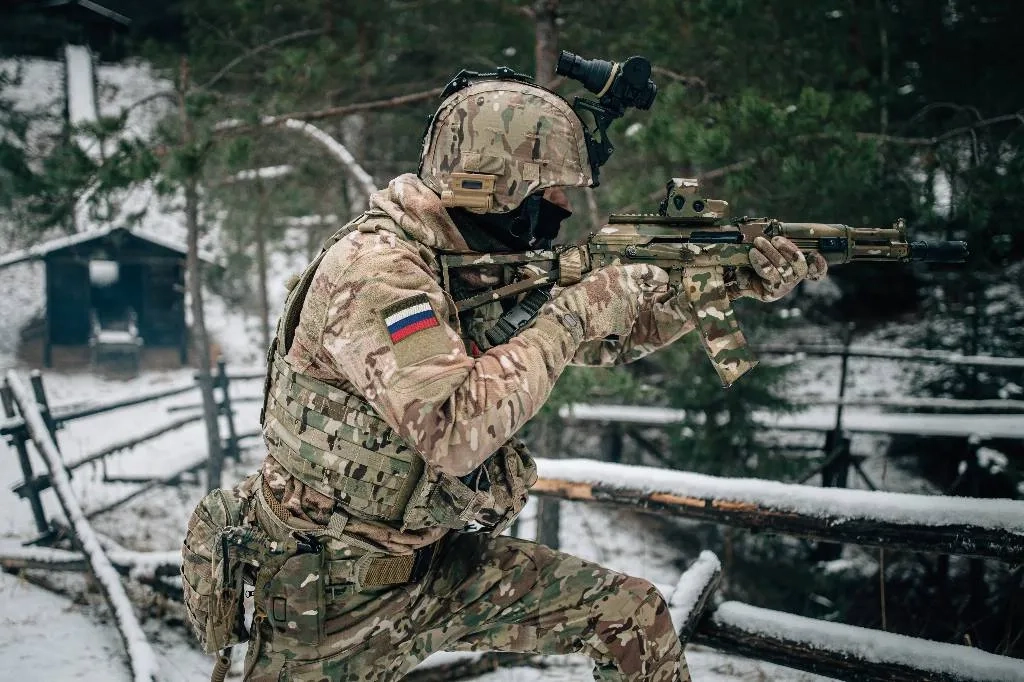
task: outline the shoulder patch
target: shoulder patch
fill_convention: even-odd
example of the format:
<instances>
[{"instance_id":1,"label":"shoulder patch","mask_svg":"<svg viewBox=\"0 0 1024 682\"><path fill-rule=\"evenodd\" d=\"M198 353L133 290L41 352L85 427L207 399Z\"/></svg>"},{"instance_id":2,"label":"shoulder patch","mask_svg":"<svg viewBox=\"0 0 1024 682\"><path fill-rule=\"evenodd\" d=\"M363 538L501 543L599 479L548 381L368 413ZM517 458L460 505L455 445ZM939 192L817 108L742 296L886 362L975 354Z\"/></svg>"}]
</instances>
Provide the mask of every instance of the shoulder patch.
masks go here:
<instances>
[{"instance_id":1,"label":"shoulder patch","mask_svg":"<svg viewBox=\"0 0 1024 682\"><path fill-rule=\"evenodd\" d=\"M402 367L432 356L447 352L450 343L426 294L417 294L393 304L382 310L381 314L394 350L398 365Z\"/></svg>"}]
</instances>

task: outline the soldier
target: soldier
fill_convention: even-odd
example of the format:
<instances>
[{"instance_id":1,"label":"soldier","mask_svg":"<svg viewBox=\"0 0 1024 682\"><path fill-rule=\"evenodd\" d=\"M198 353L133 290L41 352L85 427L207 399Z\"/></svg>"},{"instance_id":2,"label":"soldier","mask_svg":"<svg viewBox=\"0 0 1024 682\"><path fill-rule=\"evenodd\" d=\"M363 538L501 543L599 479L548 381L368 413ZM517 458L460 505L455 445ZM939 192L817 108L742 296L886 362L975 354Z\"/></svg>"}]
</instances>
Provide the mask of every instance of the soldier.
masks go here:
<instances>
[{"instance_id":1,"label":"soldier","mask_svg":"<svg viewBox=\"0 0 1024 682\"><path fill-rule=\"evenodd\" d=\"M184 550L185 601L208 650L231 641L211 634L218 619L237 625L237 609L222 617L216 596L235 573L229 541L216 545L220 527L239 524L253 529L271 548L247 577L255 584L255 610L243 679L259 682L274 680L396 681L432 652L497 650L549 654L582 653L594 659L597 680L676 682L690 678L664 599L649 581L615 572L535 543L501 535L522 508L536 476L534 463L514 434L539 410L566 364L606 365L633 360L675 341L694 328L694 312L686 293L670 285L665 271L648 265L609 266L555 292L528 327L503 344L492 345L486 334L504 310L498 301L458 315L452 297L500 282L502 268L461 276L445 289L435 256L442 251L517 251L548 243L568 213L560 187L589 187L593 182L581 121L560 96L527 82L491 78L468 83L445 98L426 132L418 175L404 174L370 197L370 208L333 236L291 289L270 353L263 422L268 454L261 470L233 491L205 499L191 519ZM749 268L730 283L730 295L776 300L805 278L825 275L824 259L808 261L790 241L759 239Z\"/></svg>"}]
</instances>

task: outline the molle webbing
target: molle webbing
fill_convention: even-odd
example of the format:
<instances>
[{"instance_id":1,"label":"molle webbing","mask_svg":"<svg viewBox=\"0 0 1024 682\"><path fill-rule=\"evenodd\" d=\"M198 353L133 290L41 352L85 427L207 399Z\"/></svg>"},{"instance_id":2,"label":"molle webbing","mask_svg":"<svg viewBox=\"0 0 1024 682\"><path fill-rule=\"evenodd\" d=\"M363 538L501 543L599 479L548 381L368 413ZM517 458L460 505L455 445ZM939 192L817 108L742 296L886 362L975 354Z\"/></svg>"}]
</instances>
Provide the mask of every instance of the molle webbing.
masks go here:
<instances>
[{"instance_id":1,"label":"molle webbing","mask_svg":"<svg viewBox=\"0 0 1024 682\"><path fill-rule=\"evenodd\" d=\"M311 488L344 504L347 512L364 519L391 522L401 521L405 508L424 469L423 459L404 444L387 424L373 414L369 405L359 398L340 389L293 371L279 355L271 363L272 376L266 403L266 433L270 454L293 476Z\"/></svg>"}]
</instances>

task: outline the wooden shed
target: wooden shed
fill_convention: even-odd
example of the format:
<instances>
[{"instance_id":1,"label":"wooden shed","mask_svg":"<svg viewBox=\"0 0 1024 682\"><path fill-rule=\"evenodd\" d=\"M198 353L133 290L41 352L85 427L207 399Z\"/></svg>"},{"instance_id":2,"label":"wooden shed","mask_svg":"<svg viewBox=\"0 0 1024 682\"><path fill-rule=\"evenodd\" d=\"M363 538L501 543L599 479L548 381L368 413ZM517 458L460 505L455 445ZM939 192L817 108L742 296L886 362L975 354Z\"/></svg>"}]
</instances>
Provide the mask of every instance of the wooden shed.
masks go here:
<instances>
[{"instance_id":1,"label":"wooden shed","mask_svg":"<svg viewBox=\"0 0 1024 682\"><path fill-rule=\"evenodd\" d=\"M42 260L45 264L45 315L35 324L35 333L24 334L23 355L47 367L68 367L101 364L109 361L159 367L182 366L188 362L189 339L185 310L185 247L161 237L120 227L85 232L54 240L0 258L0 268L22 262Z\"/></svg>"}]
</instances>

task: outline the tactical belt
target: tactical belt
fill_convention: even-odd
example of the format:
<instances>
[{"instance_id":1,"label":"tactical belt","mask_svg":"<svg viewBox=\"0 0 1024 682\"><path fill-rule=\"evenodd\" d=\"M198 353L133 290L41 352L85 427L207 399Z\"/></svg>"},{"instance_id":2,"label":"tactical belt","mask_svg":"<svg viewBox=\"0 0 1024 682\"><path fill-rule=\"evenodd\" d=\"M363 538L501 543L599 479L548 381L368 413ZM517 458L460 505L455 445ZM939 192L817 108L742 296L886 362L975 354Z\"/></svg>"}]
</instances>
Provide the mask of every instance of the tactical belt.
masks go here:
<instances>
[{"instance_id":1,"label":"tactical belt","mask_svg":"<svg viewBox=\"0 0 1024 682\"><path fill-rule=\"evenodd\" d=\"M348 539L339 540L342 546L328 540L321 546L326 553L327 579L327 589L334 591L343 590L354 584L357 590L420 582L433 564L443 539L416 550L409 554L393 555L365 549L362 543L347 545ZM274 496L267 482L264 478L260 492L257 496L257 518L271 537L280 538L296 533L305 532L289 525L289 513ZM329 530L322 528L314 531L304 531L313 535Z\"/></svg>"}]
</instances>

